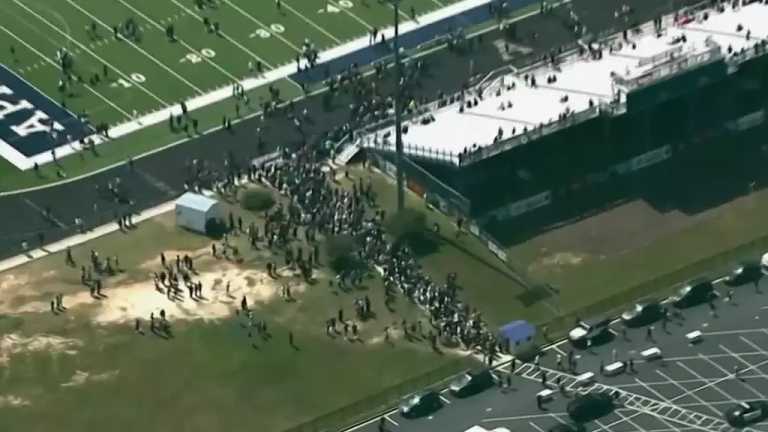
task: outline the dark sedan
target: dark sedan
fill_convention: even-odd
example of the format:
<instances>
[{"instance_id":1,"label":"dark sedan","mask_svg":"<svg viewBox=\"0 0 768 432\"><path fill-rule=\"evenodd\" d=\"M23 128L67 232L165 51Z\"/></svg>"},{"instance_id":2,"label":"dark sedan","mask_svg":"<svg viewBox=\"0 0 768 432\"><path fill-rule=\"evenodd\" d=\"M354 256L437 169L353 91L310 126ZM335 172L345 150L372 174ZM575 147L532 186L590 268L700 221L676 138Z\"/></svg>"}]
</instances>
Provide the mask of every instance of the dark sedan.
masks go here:
<instances>
[{"instance_id":1,"label":"dark sedan","mask_svg":"<svg viewBox=\"0 0 768 432\"><path fill-rule=\"evenodd\" d=\"M666 315L666 309L660 304L654 301L638 302L630 309L621 314L621 319L625 326L630 327L638 327L654 323Z\"/></svg>"},{"instance_id":2,"label":"dark sedan","mask_svg":"<svg viewBox=\"0 0 768 432\"><path fill-rule=\"evenodd\" d=\"M449 389L453 395L461 398L473 395L481 392L495 385L495 379L490 370L485 369L478 372L467 372L462 375L451 383Z\"/></svg>"},{"instance_id":3,"label":"dark sedan","mask_svg":"<svg viewBox=\"0 0 768 432\"><path fill-rule=\"evenodd\" d=\"M763 272L760 263L751 261L739 263L722 282L728 286L736 286L744 284L757 282L762 278Z\"/></svg>"},{"instance_id":4,"label":"dark sedan","mask_svg":"<svg viewBox=\"0 0 768 432\"><path fill-rule=\"evenodd\" d=\"M670 301L675 308L686 308L695 306L709 301L715 298L717 294L711 281L704 279L698 279L687 283L680 289L676 295L670 297Z\"/></svg>"},{"instance_id":5,"label":"dark sedan","mask_svg":"<svg viewBox=\"0 0 768 432\"><path fill-rule=\"evenodd\" d=\"M589 393L577 397L568 403L567 408L567 412L572 420L579 424L594 420L610 414L615 408L613 397L607 393Z\"/></svg>"},{"instance_id":6,"label":"dark sedan","mask_svg":"<svg viewBox=\"0 0 768 432\"><path fill-rule=\"evenodd\" d=\"M611 341L614 336L613 331L609 328L610 319L606 319L594 324L579 320L574 328L568 334L569 340L574 347L582 349L592 346L597 346Z\"/></svg>"},{"instance_id":7,"label":"dark sedan","mask_svg":"<svg viewBox=\"0 0 768 432\"><path fill-rule=\"evenodd\" d=\"M724 414L725 419L732 427L744 427L765 420L768 415L768 403L765 401L751 401L747 402L742 402L735 405L726 410Z\"/></svg>"},{"instance_id":8,"label":"dark sedan","mask_svg":"<svg viewBox=\"0 0 768 432\"><path fill-rule=\"evenodd\" d=\"M419 393L413 394L406 397L401 401L399 408L400 414L406 418L416 418L428 415L442 408L442 402L438 393L434 391L426 391Z\"/></svg>"}]
</instances>

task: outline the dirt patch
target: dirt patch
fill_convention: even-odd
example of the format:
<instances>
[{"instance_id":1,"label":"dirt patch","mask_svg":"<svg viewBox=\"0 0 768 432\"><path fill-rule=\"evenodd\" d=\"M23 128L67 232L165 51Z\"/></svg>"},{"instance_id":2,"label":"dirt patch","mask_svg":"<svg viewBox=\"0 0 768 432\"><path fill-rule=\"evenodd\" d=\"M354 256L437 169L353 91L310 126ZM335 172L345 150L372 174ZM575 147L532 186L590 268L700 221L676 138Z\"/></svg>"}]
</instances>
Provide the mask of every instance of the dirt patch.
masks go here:
<instances>
[{"instance_id":1,"label":"dirt patch","mask_svg":"<svg viewBox=\"0 0 768 432\"><path fill-rule=\"evenodd\" d=\"M0 394L0 408L11 407L19 407L28 406L32 404L29 400L13 395L4 395Z\"/></svg>"},{"instance_id":2,"label":"dirt patch","mask_svg":"<svg viewBox=\"0 0 768 432\"><path fill-rule=\"evenodd\" d=\"M61 384L61 386L65 387L78 386L88 383L96 382L100 382L108 380L113 379L118 375L119 371L115 370L102 373L98 374L93 374L86 372L77 370L69 381Z\"/></svg>"},{"instance_id":3,"label":"dirt patch","mask_svg":"<svg viewBox=\"0 0 768 432\"><path fill-rule=\"evenodd\" d=\"M22 353L43 352L62 353L72 355L77 354L77 349L83 346L83 342L77 339L65 338L59 336L42 334L29 337L25 337L14 333L0 336L0 365L8 364L10 360L11 355Z\"/></svg>"},{"instance_id":4,"label":"dirt patch","mask_svg":"<svg viewBox=\"0 0 768 432\"><path fill-rule=\"evenodd\" d=\"M128 283L105 289L106 299L94 300L87 291L65 297L65 306L71 310L87 306L92 308L92 317L95 322L102 324L133 322L137 318L147 320L152 312L157 316L160 310L165 310L167 317L172 320L211 319L218 319L233 315L233 310L238 307L244 295L250 304L268 302L280 296L282 284L289 283L286 277L276 280L269 277L264 270L242 269L227 261L216 262L216 270L202 271L192 279L203 283L203 299L195 300L189 298L186 290L178 300L169 300L166 295L156 290L153 281L147 280L135 283ZM22 306L27 310L36 308L42 313L49 307L46 303L32 303ZM304 284L290 281L292 294L299 294L307 288ZM227 283L231 287L227 295ZM281 276L292 276L285 272Z\"/></svg>"}]
</instances>

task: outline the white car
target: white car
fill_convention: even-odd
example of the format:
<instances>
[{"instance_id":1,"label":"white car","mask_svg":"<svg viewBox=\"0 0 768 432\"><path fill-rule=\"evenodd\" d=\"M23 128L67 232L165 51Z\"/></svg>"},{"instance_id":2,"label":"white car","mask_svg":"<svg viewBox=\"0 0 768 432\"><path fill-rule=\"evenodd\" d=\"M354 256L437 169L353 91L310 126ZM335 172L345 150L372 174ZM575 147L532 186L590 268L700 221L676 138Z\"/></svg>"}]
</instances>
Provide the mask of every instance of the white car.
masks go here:
<instances>
[{"instance_id":1,"label":"white car","mask_svg":"<svg viewBox=\"0 0 768 432\"><path fill-rule=\"evenodd\" d=\"M761 261L761 267L764 274L768 275L768 253L766 253L762 256Z\"/></svg>"}]
</instances>

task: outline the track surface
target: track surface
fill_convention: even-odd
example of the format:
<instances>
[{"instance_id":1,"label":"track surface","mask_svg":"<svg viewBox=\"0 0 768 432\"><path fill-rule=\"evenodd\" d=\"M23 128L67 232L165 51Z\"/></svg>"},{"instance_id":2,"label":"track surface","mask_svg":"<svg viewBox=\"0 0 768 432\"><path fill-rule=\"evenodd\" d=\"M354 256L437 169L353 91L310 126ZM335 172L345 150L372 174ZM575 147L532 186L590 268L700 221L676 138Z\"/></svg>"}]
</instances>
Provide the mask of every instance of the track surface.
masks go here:
<instances>
[{"instance_id":1,"label":"track surface","mask_svg":"<svg viewBox=\"0 0 768 432\"><path fill-rule=\"evenodd\" d=\"M0 198L0 259L22 252L21 243L26 240L31 248L39 246L37 233L43 233L45 244L75 233L74 219L81 217L88 228L111 221L120 213L142 210L172 199L182 193L186 172L185 163L194 159L208 160L213 166L221 166L228 151L241 161L258 156L254 138L256 129L261 128L265 143L263 152L270 152L279 145L297 146L303 141L314 143L333 126L342 124L349 118L348 105L342 96L335 99L334 110L323 110L321 95L297 102L297 110L308 108L313 120L303 127L303 137L286 117L273 117L263 121L253 119L242 122L230 131L216 131L138 160L132 173L126 166L117 167L73 182ZM618 30L631 24L647 21L684 3L665 0L574 0L571 5L560 7L548 14L531 16L517 23L517 35L522 44L533 52L510 59L511 63L521 65L553 48L573 43L573 37L564 24L571 6L592 35ZM458 55L447 50L439 50L425 58L426 72L420 82L418 93L431 100L441 91L449 92L459 89L469 76L468 57L474 59L473 73L483 73L494 69L509 61L502 58L499 44L492 43L500 38L499 33L488 33L474 46L470 55ZM107 183L118 177L132 202L130 206L100 197L98 189L105 190ZM629 22L614 18L613 10L626 3L634 9ZM392 90L393 84L389 79L379 87ZM51 218L44 217L45 209L50 209Z\"/></svg>"}]
</instances>

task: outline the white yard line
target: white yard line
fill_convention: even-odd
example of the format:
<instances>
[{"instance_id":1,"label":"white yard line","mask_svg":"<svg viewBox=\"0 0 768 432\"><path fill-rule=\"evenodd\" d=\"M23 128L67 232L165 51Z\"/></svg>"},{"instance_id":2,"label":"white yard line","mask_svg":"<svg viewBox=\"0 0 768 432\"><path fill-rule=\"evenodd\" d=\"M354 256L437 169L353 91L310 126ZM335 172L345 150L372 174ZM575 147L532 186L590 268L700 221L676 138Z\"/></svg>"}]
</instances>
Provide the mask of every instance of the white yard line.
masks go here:
<instances>
[{"instance_id":1,"label":"white yard line","mask_svg":"<svg viewBox=\"0 0 768 432\"><path fill-rule=\"evenodd\" d=\"M255 23L271 34L273 36L292 48L295 52L301 53L302 51L300 48L288 40L278 33L274 32L270 27L259 20L253 16L249 13L245 11L237 5L228 0L222 0L227 4L249 20Z\"/></svg>"},{"instance_id":2,"label":"white yard line","mask_svg":"<svg viewBox=\"0 0 768 432\"><path fill-rule=\"evenodd\" d=\"M739 376L739 381L743 386L749 390L759 398L762 399L766 399L766 397L749 384L744 381L746 378ZM724 373L730 373L718 364L706 356L702 355L701 359L709 363ZM749 367L749 363L742 359L736 354L732 353L733 357L738 361ZM728 349L722 345L718 346L725 351L731 353Z\"/></svg>"},{"instance_id":3,"label":"white yard line","mask_svg":"<svg viewBox=\"0 0 768 432\"><path fill-rule=\"evenodd\" d=\"M715 385L722 380L716 380L698 388L693 390L688 390L684 387L659 370L656 370L656 372L667 380L669 384L671 384L681 389L684 392L672 399L668 399L670 403L676 399L674 398L681 398L685 396L690 396L699 401L719 418L722 414L697 395L696 392L701 390L701 389Z\"/></svg>"},{"instance_id":4,"label":"white yard line","mask_svg":"<svg viewBox=\"0 0 768 432\"><path fill-rule=\"evenodd\" d=\"M43 61L58 69L59 65L53 60L49 58L32 46L2 25L0 25L0 29L31 51L43 59ZM110 100L94 89L89 85L84 83L84 86L93 94L129 119L131 118L130 114L115 104ZM43 91L38 90L41 94L45 96L50 100L52 100ZM31 83L27 82L30 85L34 88Z\"/></svg>"},{"instance_id":5,"label":"white yard line","mask_svg":"<svg viewBox=\"0 0 768 432\"><path fill-rule=\"evenodd\" d=\"M294 9L293 7L286 3L286 0L282 0L282 7L284 7L296 15L305 22L319 31L331 39L338 44L343 43L338 38L310 19L300 12Z\"/></svg>"},{"instance_id":6,"label":"white yard line","mask_svg":"<svg viewBox=\"0 0 768 432\"><path fill-rule=\"evenodd\" d=\"M268 62L254 53L252 51L235 40L222 31L220 33L224 38L237 47L248 54L253 58L259 61L270 69L274 69L274 67ZM203 20L198 14L188 8L184 5L175 0L170 0L180 8L185 11L191 16L196 18L198 21L202 22Z\"/></svg>"},{"instance_id":7,"label":"white yard line","mask_svg":"<svg viewBox=\"0 0 768 432\"><path fill-rule=\"evenodd\" d=\"M11 0L31 14L35 16L41 21L57 32L77 45L81 48L116 72L125 79L133 82L133 80L119 69L96 54L91 50L64 32L44 18L26 6L18 0ZM151 92L138 82L134 84L145 92L149 96L159 102L164 106L170 105L166 101Z\"/></svg>"},{"instance_id":8,"label":"white yard line","mask_svg":"<svg viewBox=\"0 0 768 432\"><path fill-rule=\"evenodd\" d=\"M170 68L164 63L128 39L124 38L122 40L127 43L153 62L172 75L199 94L203 94L202 90ZM112 31L111 26L107 24L100 19L81 7L71 0L64 0L83 14L87 16L93 21L98 23L109 31Z\"/></svg>"},{"instance_id":9,"label":"white yard line","mask_svg":"<svg viewBox=\"0 0 768 432\"><path fill-rule=\"evenodd\" d=\"M193 52L210 65L218 70L230 79L237 82L240 79L224 69L217 64L184 41L183 39L177 37L177 41ZM121 4L146 20L160 30L164 30L163 26L129 4L122 0L118 0Z\"/></svg>"},{"instance_id":10,"label":"white yard line","mask_svg":"<svg viewBox=\"0 0 768 432\"><path fill-rule=\"evenodd\" d=\"M445 5L441 2L438 0L430 0L434 3L440 7L444 7Z\"/></svg>"},{"instance_id":11,"label":"white yard line","mask_svg":"<svg viewBox=\"0 0 768 432\"><path fill-rule=\"evenodd\" d=\"M112 126L109 130L109 136L115 139L156 124L167 121L170 114L177 115L180 111L176 103L146 114L127 122ZM463 0L422 16L419 23L409 22L401 24L401 32L405 33L463 12L486 3L488 0ZM289 76L295 72L295 67L290 63L265 72L258 76L247 77L239 81L246 91L266 85ZM210 92L187 100L187 108L191 111L231 98L231 86L226 84ZM339 46L323 51L320 55L325 63L369 46L369 36L365 35ZM0 192L0 196L14 195L35 190L39 190L79 180L123 164L119 162L83 174L43 185L5 192ZM18 152L19 159L11 162L18 168L24 170L31 169L35 161L41 165L52 161L47 152L31 158L26 158ZM180 144L191 138L183 138L133 157L138 159ZM73 153L79 143L75 142L61 145L56 150L60 158ZM510 23L519 21L538 14L540 10L536 9L516 16L506 21ZM439 45L416 53L413 58L426 56L445 47ZM492 30L494 26L471 34L476 35ZM328 90L324 88L313 91L310 96ZM252 113L243 118L251 118L261 113ZM369 70L364 73L365 76L371 75L374 70ZM391 32L392 28L384 28L382 32ZM98 135L90 137L100 143ZM221 127L213 127L209 131L217 131ZM567 0L557 4L557 6L569 2ZM302 95L296 99L303 99Z\"/></svg>"},{"instance_id":12,"label":"white yard line","mask_svg":"<svg viewBox=\"0 0 768 432\"><path fill-rule=\"evenodd\" d=\"M373 30L374 27L372 26L364 20L353 13L346 8L340 5L332 0L327 0L328 3L341 10L355 20L365 27L369 30Z\"/></svg>"}]
</instances>

